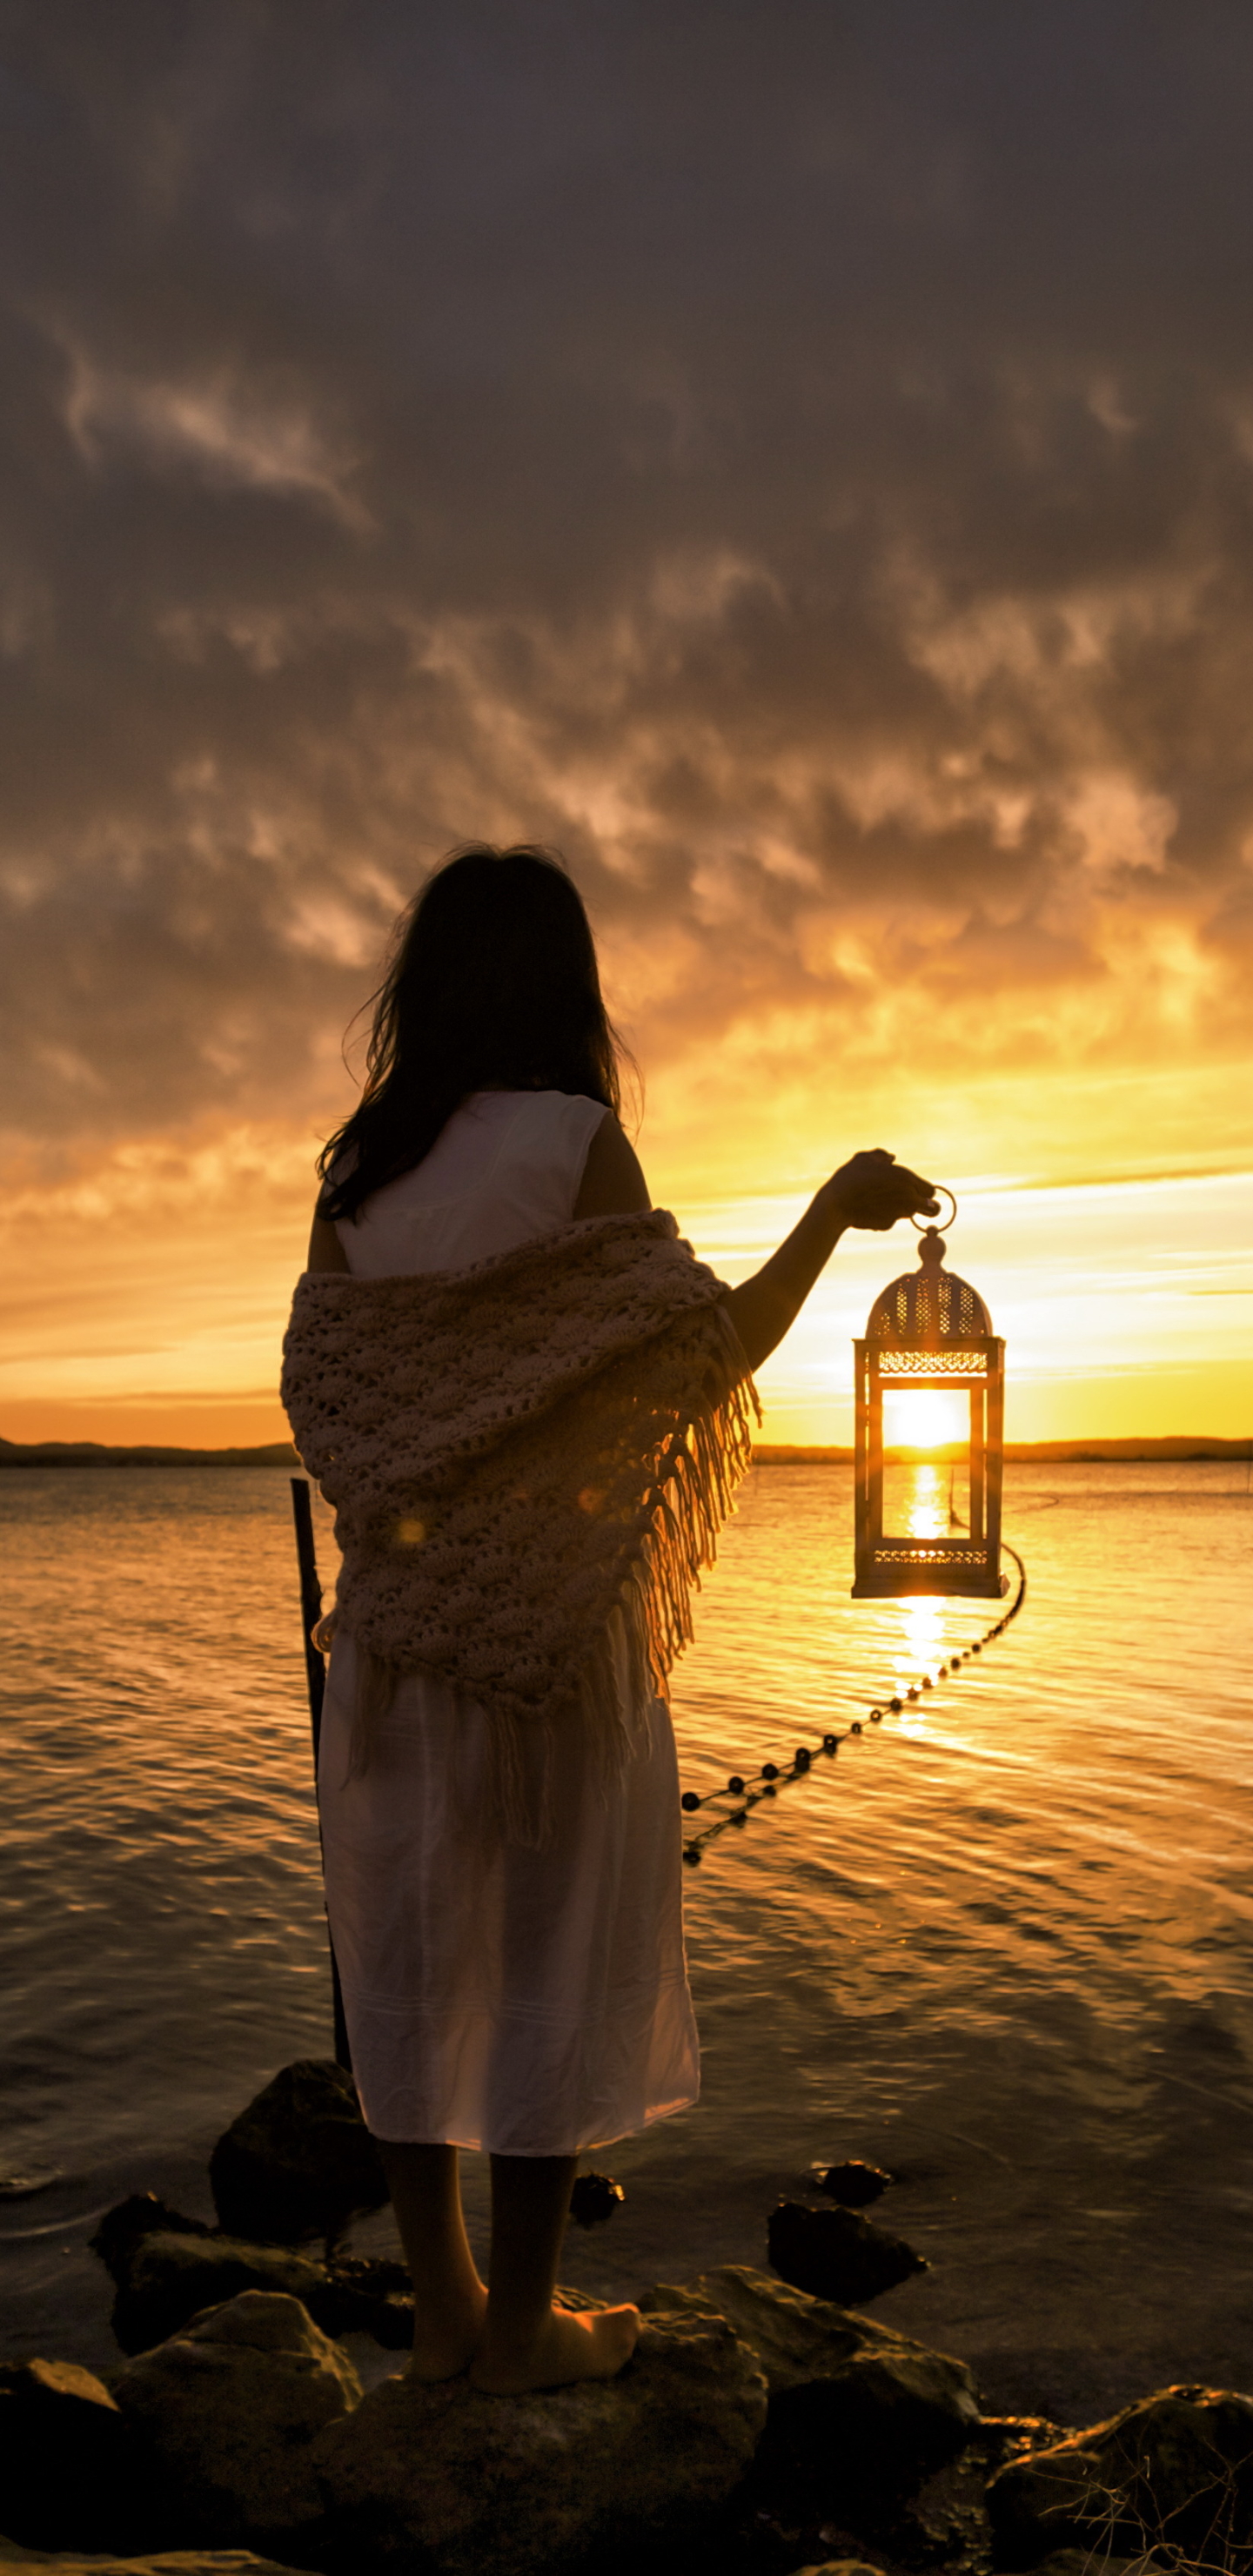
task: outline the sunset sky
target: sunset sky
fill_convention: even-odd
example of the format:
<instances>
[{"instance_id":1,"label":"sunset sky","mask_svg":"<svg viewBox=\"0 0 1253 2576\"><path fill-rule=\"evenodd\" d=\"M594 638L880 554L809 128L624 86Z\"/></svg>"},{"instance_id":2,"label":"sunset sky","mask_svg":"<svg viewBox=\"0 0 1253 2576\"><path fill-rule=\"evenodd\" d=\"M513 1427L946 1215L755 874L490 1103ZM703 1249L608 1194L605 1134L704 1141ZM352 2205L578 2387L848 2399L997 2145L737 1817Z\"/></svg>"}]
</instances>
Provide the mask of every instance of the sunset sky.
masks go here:
<instances>
[{"instance_id":1,"label":"sunset sky","mask_svg":"<svg viewBox=\"0 0 1253 2576\"><path fill-rule=\"evenodd\" d=\"M644 1070L641 1159L700 1253L742 1277L849 1151L881 1143L958 1193L949 1260L981 1289L1009 1343L1009 1436L1253 1431L1253 151L1253 15L1221 0L525 0L113 0L2 5L4 546L0 579L4 1234L0 1432L11 1438L275 1439L278 1342L307 1233L315 1149L355 1096L339 1050L401 903L444 849L470 835L555 843L592 908L611 1009ZM850 1438L850 1343L878 1286L915 1257L905 1231L848 1245L762 1381L775 1440Z\"/></svg>"}]
</instances>

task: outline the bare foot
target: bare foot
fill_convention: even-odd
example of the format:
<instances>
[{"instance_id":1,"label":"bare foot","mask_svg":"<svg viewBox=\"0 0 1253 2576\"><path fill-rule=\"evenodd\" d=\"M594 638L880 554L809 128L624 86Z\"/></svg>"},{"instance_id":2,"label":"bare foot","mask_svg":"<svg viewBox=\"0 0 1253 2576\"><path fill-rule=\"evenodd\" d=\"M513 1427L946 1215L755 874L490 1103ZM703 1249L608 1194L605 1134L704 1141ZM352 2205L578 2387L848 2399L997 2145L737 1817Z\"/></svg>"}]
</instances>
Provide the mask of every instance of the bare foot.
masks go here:
<instances>
[{"instance_id":1,"label":"bare foot","mask_svg":"<svg viewBox=\"0 0 1253 2576\"><path fill-rule=\"evenodd\" d=\"M419 2382L432 2383L454 2378L465 2371L482 2338L487 2305L487 2290L479 2283L475 2292L440 2315L439 2319L424 2317L416 2308L413 2352L408 2375Z\"/></svg>"},{"instance_id":2,"label":"bare foot","mask_svg":"<svg viewBox=\"0 0 1253 2576\"><path fill-rule=\"evenodd\" d=\"M534 2337L524 2344L492 2336L490 2321L470 2370L471 2384L485 2393L505 2394L520 2393L615 2377L632 2355L641 2330L640 2312L633 2306L626 2306L580 2313L554 2307Z\"/></svg>"}]
</instances>

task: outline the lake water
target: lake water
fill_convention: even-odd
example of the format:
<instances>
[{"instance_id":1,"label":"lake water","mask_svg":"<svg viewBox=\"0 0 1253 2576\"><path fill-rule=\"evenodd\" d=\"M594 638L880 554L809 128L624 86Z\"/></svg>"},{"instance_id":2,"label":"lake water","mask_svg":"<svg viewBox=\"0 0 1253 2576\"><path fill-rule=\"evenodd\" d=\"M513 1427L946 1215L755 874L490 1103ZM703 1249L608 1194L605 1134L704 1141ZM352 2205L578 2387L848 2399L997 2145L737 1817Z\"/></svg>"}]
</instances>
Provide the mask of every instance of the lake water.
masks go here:
<instances>
[{"instance_id":1,"label":"lake water","mask_svg":"<svg viewBox=\"0 0 1253 2576\"><path fill-rule=\"evenodd\" d=\"M929 2257L931 2271L877 2303L879 2317L973 2361L993 2409L1040 2409L1074 2422L1173 2377L1253 2387L1253 1892L1250 1885L1253 1497L1243 1465L1009 1468L1005 1522L1030 1571L1024 1615L976 1666L859 1740L716 1844L686 1879L690 1953L704 2052L702 2104L605 2157L629 2194L607 2229L571 2234L566 2278L620 2294L724 2260L763 2261L766 2213L819 2160L865 2155L899 2176L876 2214ZM0 1477L5 1583L0 2173L58 2174L35 2196L0 2203L3 2349L113 2362L107 2280L85 2245L98 2214L128 2189L148 2187L211 2217L204 2167L215 2134L284 2060L331 2051L328 1986L287 1483L277 1471L16 1471ZM987 1604L852 1602L850 1474L830 1467L756 1469L707 1588L674 1698L685 1783L700 1789L848 1721L988 1626ZM486 2215L481 2159L466 2165L473 2230ZM391 2243L387 2213L357 2230L362 2251ZM324 1574L333 1562L328 1517L317 1506Z\"/></svg>"}]
</instances>

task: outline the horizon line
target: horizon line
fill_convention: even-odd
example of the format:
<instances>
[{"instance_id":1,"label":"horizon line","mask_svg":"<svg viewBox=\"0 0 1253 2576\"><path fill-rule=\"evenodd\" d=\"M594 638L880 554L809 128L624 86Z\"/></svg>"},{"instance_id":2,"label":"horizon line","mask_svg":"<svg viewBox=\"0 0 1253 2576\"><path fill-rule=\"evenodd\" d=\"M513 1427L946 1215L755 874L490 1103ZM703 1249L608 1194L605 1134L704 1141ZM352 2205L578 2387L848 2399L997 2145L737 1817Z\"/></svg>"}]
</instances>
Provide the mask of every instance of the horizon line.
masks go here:
<instances>
[{"instance_id":1,"label":"horizon line","mask_svg":"<svg viewBox=\"0 0 1253 2576\"><path fill-rule=\"evenodd\" d=\"M159 1443L106 1444L88 1440L20 1443L0 1435L0 1470L44 1466L170 1465L285 1467L306 1472L292 1443L280 1441L253 1445L225 1444L218 1448ZM1180 1462L1253 1458L1253 1431L1231 1438L1218 1435L1102 1435L1031 1442L1006 1442L1002 1453L1007 1463L1057 1463ZM841 1444L755 1443L754 1465L842 1465L854 1463L854 1448ZM930 1448L893 1443L890 1455L895 1463L955 1463L966 1455L963 1443L945 1442Z\"/></svg>"}]
</instances>

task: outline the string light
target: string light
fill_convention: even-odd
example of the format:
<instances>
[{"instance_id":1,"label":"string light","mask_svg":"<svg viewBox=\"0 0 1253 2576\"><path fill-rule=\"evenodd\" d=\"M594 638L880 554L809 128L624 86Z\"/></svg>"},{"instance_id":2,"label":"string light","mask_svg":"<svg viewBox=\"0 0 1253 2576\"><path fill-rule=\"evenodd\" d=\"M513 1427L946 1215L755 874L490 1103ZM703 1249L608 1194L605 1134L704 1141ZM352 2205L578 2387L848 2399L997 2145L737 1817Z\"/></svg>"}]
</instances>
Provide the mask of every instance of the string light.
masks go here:
<instances>
[{"instance_id":1,"label":"string light","mask_svg":"<svg viewBox=\"0 0 1253 2576\"><path fill-rule=\"evenodd\" d=\"M790 1763L768 1761L754 1774L731 1773L724 1788L701 1794L685 1791L680 1802L685 1815L691 1815L730 1798L736 1802L684 1843L683 1860L690 1865L700 1864L705 1847L729 1828L743 1828L755 1807L811 1772L817 1759L834 1759L842 1742L863 1736L866 1722L876 1727L888 1716L901 1714L928 1692L957 1677L962 1667L1002 1636L1024 1605L1027 1586L1026 1566L1014 1548L1003 1542L1004 1551L1018 1568L1018 1586L1011 1605L980 1637L939 1664L934 1674L926 1672L901 1692L869 1707L867 1721L853 1719L843 1734L825 1731L815 1746L797 1745Z\"/></svg>"}]
</instances>

